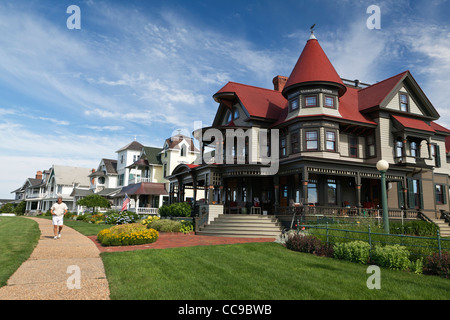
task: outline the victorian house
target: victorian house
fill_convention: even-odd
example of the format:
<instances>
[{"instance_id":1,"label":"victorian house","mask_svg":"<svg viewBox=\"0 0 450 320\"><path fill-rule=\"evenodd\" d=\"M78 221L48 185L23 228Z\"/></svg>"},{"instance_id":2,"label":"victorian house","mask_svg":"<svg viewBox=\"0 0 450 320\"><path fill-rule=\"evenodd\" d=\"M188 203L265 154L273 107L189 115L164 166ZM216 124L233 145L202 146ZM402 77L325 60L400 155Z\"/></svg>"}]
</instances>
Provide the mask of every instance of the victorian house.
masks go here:
<instances>
[{"instance_id":1,"label":"victorian house","mask_svg":"<svg viewBox=\"0 0 450 320\"><path fill-rule=\"evenodd\" d=\"M215 159L199 161L195 164L179 164L168 178L170 182L169 195L173 202L182 201L187 188L204 194L208 204L223 206L223 213L245 212L284 215L295 205L303 205L308 214L353 215L377 215L381 201L380 174L375 165L382 158L390 164L386 175L390 218L439 218L440 209L449 210L448 198L450 165L447 161L450 138L450 131L436 123L440 116L410 72L406 71L374 84L369 84L341 79L315 37L312 33L289 77L277 76L273 79L274 89L268 89L230 81L212 97L219 105L212 125L193 132L202 144L202 152L205 147L215 148ZM276 172L268 170L268 162L262 160L266 154L278 163ZM230 149L223 147L231 138L233 142ZM235 162L222 161L227 156ZM270 138L278 135L276 143ZM218 161L217 156L221 151L223 155ZM243 142L238 146L239 134Z\"/></svg>"}]
</instances>

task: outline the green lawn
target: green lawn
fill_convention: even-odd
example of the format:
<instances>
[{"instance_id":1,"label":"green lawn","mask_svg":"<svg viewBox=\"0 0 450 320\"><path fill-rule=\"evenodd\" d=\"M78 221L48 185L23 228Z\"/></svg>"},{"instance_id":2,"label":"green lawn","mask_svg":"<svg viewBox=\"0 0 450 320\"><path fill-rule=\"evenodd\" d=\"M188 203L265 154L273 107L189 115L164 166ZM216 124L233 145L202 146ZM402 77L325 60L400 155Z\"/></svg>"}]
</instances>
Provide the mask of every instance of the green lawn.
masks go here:
<instances>
[{"instance_id":1,"label":"green lawn","mask_svg":"<svg viewBox=\"0 0 450 320\"><path fill-rule=\"evenodd\" d=\"M92 236L97 235L99 231L103 230L103 229L112 227L114 225L104 224L94 224L65 218L64 221L64 225L68 227L72 228L76 230L84 235L88 236ZM52 216L39 216L39 218L47 219L51 220Z\"/></svg>"},{"instance_id":2,"label":"green lawn","mask_svg":"<svg viewBox=\"0 0 450 320\"><path fill-rule=\"evenodd\" d=\"M366 272L367 266L329 258L320 257L288 250L276 243L251 243L247 244L190 247L159 250L149 250L102 254L112 299L150 299L177 300L181 299L208 300L256 300L347 299L398 299L402 300L413 299L450 299L450 281L433 276L416 275L405 272L381 269L381 290L369 290L366 285L369 276Z\"/></svg>"},{"instance_id":3,"label":"green lawn","mask_svg":"<svg viewBox=\"0 0 450 320\"><path fill-rule=\"evenodd\" d=\"M14 273L21 264L28 259L38 242L40 235L40 231L38 225L35 221L21 217L0 217L0 287L5 285L10 276Z\"/></svg>"}]
</instances>

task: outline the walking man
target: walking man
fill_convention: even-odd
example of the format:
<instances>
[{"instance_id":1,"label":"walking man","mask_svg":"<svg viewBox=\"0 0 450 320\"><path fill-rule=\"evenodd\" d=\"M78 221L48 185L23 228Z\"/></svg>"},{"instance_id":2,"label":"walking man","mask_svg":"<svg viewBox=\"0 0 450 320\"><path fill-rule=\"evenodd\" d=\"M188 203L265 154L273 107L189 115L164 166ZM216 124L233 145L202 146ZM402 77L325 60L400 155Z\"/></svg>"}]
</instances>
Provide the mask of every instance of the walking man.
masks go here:
<instances>
[{"instance_id":1,"label":"walking man","mask_svg":"<svg viewBox=\"0 0 450 320\"><path fill-rule=\"evenodd\" d=\"M62 198L63 197L59 196L57 202L51 206L52 221L54 229L54 237L55 241L56 239L61 237L61 232L63 225L63 218L66 213L67 213L68 209L67 205L66 204L62 202Z\"/></svg>"}]
</instances>

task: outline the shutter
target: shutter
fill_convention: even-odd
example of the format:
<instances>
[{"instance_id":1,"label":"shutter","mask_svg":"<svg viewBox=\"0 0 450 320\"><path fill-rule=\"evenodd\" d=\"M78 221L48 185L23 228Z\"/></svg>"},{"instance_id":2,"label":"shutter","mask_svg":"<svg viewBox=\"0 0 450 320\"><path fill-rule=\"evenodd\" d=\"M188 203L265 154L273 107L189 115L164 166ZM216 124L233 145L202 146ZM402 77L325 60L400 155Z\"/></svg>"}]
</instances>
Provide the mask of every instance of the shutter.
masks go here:
<instances>
[{"instance_id":1,"label":"shutter","mask_svg":"<svg viewBox=\"0 0 450 320\"><path fill-rule=\"evenodd\" d=\"M440 149L439 145L436 144L435 147L435 164L437 168L441 167Z\"/></svg>"},{"instance_id":2,"label":"shutter","mask_svg":"<svg viewBox=\"0 0 450 320\"><path fill-rule=\"evenodd\" d=\"M419 188L419 202L420 200L419 208L423 210L424 209L423 200L423 195L422 180L418 180Z\"/></svg>"},{"instance_id":3,"label":"shutter","mask_svg":"<svg viewBox=\"0 0 450 320\"><path fill-rule=\"evenodd\" d=\"M442 202L443 204L447 204L447 194L448 190L449 190L447 185L443 185L441 186L442 190Z\"/></svg>"},{"instance_id":4,"label":"shutter","mask_svg":"<svg viewBox=\"0 0 450 320\"><path fill-rule=\"evenodd\" d=\"M398 203L399 208L402 208L404 206L403 191L403 183L402 181L398 181L397 184Z\"/></svg>"},{"instance_id":5,"label":"shutter","mask_svg":"<svg viewBox=\"0 0 450 320\"><path fill-rule=\"evenodd\" d=\"M407 178L408 192L408 208L413 209L415 208L415 199L414 194L413 181L411 178Z\"/></svg>"}]
</instances>

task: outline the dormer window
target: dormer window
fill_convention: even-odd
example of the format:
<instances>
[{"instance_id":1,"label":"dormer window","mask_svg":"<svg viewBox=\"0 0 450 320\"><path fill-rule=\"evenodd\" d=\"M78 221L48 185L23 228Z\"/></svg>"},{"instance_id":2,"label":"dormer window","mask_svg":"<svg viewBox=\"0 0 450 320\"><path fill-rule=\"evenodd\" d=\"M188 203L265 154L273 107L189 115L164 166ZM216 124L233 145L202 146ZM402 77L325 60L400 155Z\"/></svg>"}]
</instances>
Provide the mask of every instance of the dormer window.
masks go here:
<instances>
[{"instance_id":1,"label":"dormer window","mask_svg":"<svg viewBox=\"0 0 450 320\"><path fill-rule=\"evenodd\" d=\"M232 115L231 111L227 111L226 118L226 122L227 124L231 122L232 118Z\"/></svg>"},{"instance_id":2,"label":"dormer window","mask_svg":"<svg viewBox=\"0 0 450 320\"><path fill-rule=\"evenodd\" d=\"M313 96L306 96L305 99L305 107L317 107L318 105L317 96L315 95Z\"/></svg>"},{"instance_id":3,"label":"dormer window","mask_svg":"<svg viewBox=\"0 0 450 320\"><path fill-rule=\"evenodd\" d=\"M233 118L236 119L240 118L239 117L239 112L237 108L234 108L233 114Z\"/></svg>"},{"instance_id":4,"label":"dormer window","mask_svg":"<svg viewBox=\"0 0 450 320\"><path fill-rule=\"evenodd\" d=\"M400 93L400 110L404 112L408 112L409 110L409 102L408 95L404 93Z\"/></svg>"},{"instance_id":5,"label":"dormer window","mask_svg":"<svg viewBox=\"0 0 450 320\"><path fill-rule=\"evenodd\" d=\"M180 156L182 157L186 156L186 147L184 144L182 147L181 145Z\"/></svg>"}]
</instances>

